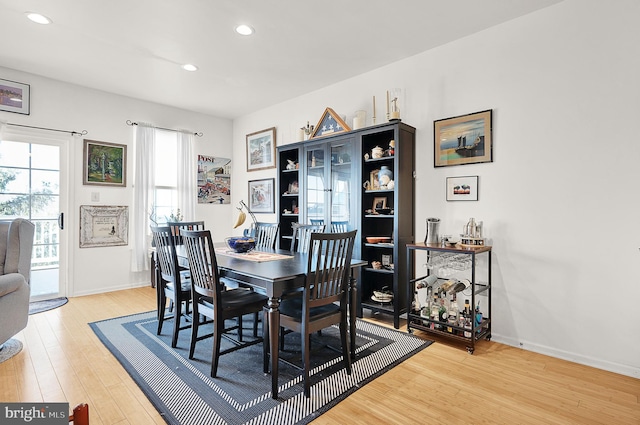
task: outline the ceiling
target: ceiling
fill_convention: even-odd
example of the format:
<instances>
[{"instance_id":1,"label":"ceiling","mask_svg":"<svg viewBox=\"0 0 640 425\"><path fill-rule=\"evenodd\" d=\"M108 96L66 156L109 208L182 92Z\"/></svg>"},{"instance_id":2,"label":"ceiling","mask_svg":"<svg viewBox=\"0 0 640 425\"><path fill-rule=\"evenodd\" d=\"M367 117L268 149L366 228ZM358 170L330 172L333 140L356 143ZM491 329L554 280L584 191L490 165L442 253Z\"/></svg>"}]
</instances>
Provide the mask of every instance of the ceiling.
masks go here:
<instances>
[{"instance_id":1,"label":"ceiling","mask_svg":"<svg viewBox=\"0 0 640 425\"><path fill-rule=\"evenodd\" d=\"M290 0L0 0L0 66L122 95L231 119L304 94L433 48L561 1L555 0ZM25 18L26 11L34 11L47 16L54 22L49 25L38 25ZM236 34L233 27L246 22L255 28L255 34L249 37ZM184 71L180 65L191 62L200 68L195 72Z\"/></svg>"}]
</instances>

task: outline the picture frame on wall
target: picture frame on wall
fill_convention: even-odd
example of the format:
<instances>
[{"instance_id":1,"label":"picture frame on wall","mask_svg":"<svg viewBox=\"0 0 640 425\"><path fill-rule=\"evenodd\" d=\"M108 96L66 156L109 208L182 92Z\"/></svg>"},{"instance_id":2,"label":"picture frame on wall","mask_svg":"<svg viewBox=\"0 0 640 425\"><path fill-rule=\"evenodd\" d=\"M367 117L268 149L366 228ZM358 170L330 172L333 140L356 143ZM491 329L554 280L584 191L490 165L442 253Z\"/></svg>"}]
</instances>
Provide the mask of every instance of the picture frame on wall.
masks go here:
<instances>
[{"instance_id":1,"label":"picture frame on wall","mask_svg":"<svg viewBox=\"0 0 640 425\"><path fill-rule=\"evenodd\" d=\"M80 248L117 246L128 245L128 206L102 206L80 205Z\"/></svg>"},{"instance_id":2,"label":"picture frame on wall","mask_svg":"<svg viewBox=\"0 0 640 425\"><path fill-rule=\"evenodd\" d=\"M83 182L84 185L98 185L105 186L126 187L127 145L84 139Z\"/></svg>"},{"instance_id":3,"label":"picture frame on wall","mask_svg":"<svg viewBox=\"0 0 640 425\"><path fill-rule=\"evenodd\" d=\"M493 162L492 149L492 110L478 112L434 121L434 166L439 167L489 162Z\"/></svg>"},{"instance_id":4,"label":"picture frame on wall","mask_svg":"<svg viewBox=\"0 0 640 425\"><path fill-rule=\"evenodd\" d=\"M458 177L446 177L446 201L478 201L478 176L462 176Z\"/></svg>"},{"instance_id":5,"label":"picture frame on wall","mask_svg":"<svg viewBox=\"0 0 640 425\"><path fill-rule=\"evenodd\" d=\"M276 127L266 129L246 135L247 171L253 171L272 168L276 168Z\"/></svg>"},{"instance_id":6,"label":"picture frame on wall","mask_svg":"<svg viewBox=\"0 0 640 425\"><path fill-rule=\"evenodd\" d=\"M0 79L0 110L10 112L28 115L30 114L30 85L13 81L2 79Z\"/></svg>"},{"instance_id":7,"label":"picture frame on wall","mask_svg":"<svg viewBox=\"0 0 640 425\"><path fill-rule=\"evenodd\" d=\"M255 213L275 213L275 198L274 185L275 179L271 178L269 179L253 180L248 182L249 196L249 204L248 202L249 211Z\"/></svg>"}]
</instances>

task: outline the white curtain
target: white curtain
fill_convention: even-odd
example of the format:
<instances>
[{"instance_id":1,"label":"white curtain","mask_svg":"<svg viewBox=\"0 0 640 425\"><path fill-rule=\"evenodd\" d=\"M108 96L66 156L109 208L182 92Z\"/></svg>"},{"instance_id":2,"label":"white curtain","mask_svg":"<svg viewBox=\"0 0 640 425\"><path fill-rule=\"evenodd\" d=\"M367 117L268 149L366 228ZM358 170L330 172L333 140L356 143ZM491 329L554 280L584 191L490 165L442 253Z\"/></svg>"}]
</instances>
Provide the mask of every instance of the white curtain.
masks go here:
<instances>
[{"instance_id":1,"label":"white curtain","mask_svg":"<svg viewBox=\"0 0 640 425\"><path fill-rule=\"evenodd\" d=\"M177 135L178 157L178 177L177 181L178 189L177 199L184 221L191 221L195 220L195 212L197 192L196 177L197 179L196 168L196 159L194 155L194 134L184 131L180 131Z\"/></svg>"},{"instance_id":2,"label":"white curtain","mask_svg":"<svg viewBox=\"0 0 640 425\"><path fill-rule=\"evenodd\" d=\"M148 233L150 224L149 215L152 209L155 184L155 129L149 124L139 122L134 128L135 157L133 213L133 261L132 267L133 271L142 271L149 270L150 264Z\"/></svg>"}]
</instances>

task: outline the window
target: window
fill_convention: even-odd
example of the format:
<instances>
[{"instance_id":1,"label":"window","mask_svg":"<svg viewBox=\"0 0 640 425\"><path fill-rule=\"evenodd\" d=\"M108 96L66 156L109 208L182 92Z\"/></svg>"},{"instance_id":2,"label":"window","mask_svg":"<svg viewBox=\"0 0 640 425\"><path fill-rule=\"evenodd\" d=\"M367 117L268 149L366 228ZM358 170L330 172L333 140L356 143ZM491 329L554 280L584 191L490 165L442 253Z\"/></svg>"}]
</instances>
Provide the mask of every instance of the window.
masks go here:
<instances>
[{"instance_id":1,"label":"window","mask_svg":"<svg viewBox=\"0 0 640 425\"><path fill-rule=\"evenodd\" d=\"M153 198L153 207L156 218L158 224L167 222L172 214L177 214L178 196L178 144L177 137L178 133L174 132L160 130L156 130L155 169L155 188Z\"/></svg>"}]
</instances>

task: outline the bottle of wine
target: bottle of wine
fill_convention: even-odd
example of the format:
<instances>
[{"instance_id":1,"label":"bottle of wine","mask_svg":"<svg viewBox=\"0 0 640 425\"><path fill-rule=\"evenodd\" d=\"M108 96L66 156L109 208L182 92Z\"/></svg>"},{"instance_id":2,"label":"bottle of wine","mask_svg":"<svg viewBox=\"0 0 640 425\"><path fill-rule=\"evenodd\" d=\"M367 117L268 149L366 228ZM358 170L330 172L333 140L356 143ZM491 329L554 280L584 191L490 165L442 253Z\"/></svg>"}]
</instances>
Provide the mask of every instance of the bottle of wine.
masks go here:
<instances>
[{"instance_id":1,"label":"bottle of wine","mask_svg":"<svg viewBox=\"0 0 640 425\"><path fill-rule=\"evenodd\" d=\"M446 297L446 292L442 291L441 290L440 294L439 321L443 323L447 323L448 319L448 303Z\"/></svg>"}]
</instances>

